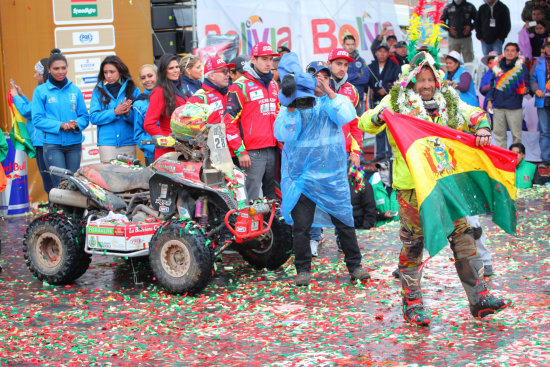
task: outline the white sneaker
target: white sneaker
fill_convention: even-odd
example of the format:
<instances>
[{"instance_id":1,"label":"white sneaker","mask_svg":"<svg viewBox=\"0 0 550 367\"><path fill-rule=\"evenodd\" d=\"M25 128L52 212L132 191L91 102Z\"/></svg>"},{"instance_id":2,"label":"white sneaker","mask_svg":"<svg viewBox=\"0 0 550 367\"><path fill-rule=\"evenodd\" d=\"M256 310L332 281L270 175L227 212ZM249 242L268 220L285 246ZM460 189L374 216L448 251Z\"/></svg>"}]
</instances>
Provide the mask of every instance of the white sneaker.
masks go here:
<instances>
[{"instance_id":1,"label":"white sneaker","mask_svg":"<svg viewBox=\"0 0 550 367\"><path fill-rule=\"evenodd\" d=\"M319 245L318 241L314 240L310 240L310 245L312 257L317 257L318 255L318 245Z\"/></svg>"}]
</instances>

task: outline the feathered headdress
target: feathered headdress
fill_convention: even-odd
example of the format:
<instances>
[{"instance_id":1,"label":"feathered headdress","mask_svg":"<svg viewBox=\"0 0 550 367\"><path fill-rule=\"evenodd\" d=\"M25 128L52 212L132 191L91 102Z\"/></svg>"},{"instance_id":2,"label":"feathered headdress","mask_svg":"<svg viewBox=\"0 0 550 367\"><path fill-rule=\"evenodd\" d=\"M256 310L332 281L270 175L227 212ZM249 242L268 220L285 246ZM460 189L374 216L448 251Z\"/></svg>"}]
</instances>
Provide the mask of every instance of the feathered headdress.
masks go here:
<instances>
[{"instance_id":1,"label":"feathered headdress","mask_svg":"<svg viewBox=\"0 0 550 367\"><path fill-rule=\"evenodd\" d=\"M432 56L435 62L434 66L437 70L440 67L438 53L439 55L439 44L442 37L441 32L441 28L445 26L442 21L441 18L445 2L440 0L433 1L428 4L427 0L419 0L417 5L413 10L410 20L410 24L407 30L409 40L408 47L408 59L412 66L418 66L411 63L418 52L419 40L424 40L424 45ZM434 10L427 12L426 9L427 5L433 6Z\"/></svg>"},{"instance_id":2,"label":"feathered headdress","mask_svg":"<svg viewBox=\"0 0 550 367\"><path fill-rule=\"evenodd\" d=\"M424 66L429 66L434 73L436 80L436 86L439 87L443 80L444 73L440 70L439 57L439 44L442 37L441 32L441 28L445 26L441 20L442 10L445 5L445 1L433 1L428 4L427 0L419 0L417 5L413 10L410 20L410 24L407 31L409 41L407 46L409 63L402 66L401 70L402 72L397 83L404 88L411 83L416 83L416 76ZM435 7L433 11L426 11L427 5ZM420 52L419 48L424 48Z\"/></svg>"}]
</instances>

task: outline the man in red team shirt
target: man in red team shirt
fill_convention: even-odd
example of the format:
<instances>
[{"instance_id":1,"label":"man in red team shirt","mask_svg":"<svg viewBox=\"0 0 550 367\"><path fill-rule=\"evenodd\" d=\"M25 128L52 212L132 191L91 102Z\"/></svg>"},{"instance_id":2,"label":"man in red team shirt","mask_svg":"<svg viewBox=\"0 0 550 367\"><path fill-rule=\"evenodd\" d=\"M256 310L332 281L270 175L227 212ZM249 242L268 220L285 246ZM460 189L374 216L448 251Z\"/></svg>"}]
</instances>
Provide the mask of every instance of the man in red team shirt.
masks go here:
<instances>
[{"instance_id":1,"label":"man in red team shirt","mask_svg":"<svg viewBox=\"0 0 550 367\"><path fill-rule=\"evenodd\" d=\"M221 123L224 114L228 89L229 79L229 72L231 67L235 66L235 64L227 64L220 58L216 56L208 59L204 66L204 75L205 79L201 87L192 97L188 99L187 103L195 103L206 104L214 106L214 110L208 119L206 123Z\"/></svg>"},{"instance_id":2,"label":"man in red team shirt","mask_svg":"<svg viewBox=\"0 0 550 367\"><path fill-rule=\"evenodd\" d=\"M347 74L349 63L355 61L346 50L340 48L336 48L329 53L328 60L328 64L331 71L331 79L330 84L332 89L338 94L347 96L356 108L359 101L359 94L356 88L351 83L347 82L348 74ZM362 132L358 127L358 118L355 119L342 127L346 141L346 150L349 155L350 165L359 166L361 153L362 141Z\"/></svg>"},{"instance_id":3,"label":"man in red team shirt","mask_svg":"<svg viewBox=\"0 0 550 367\"><path fill-rule=\"evenodd\" d=\"M278 56L269 44L261 42L253 46L250 63L244 66L244 76L235 81L229 88L223 121L226 125L226 131L229 148L238 157L239 165L247 175L246 188L250 200L259 198L261 188L264 196L270 199L276 199L274 182L277 141L274 136L273 125L279 109L278 93L279 89L277 85L272 79L273 58Z\"/></svg>"}]
</instances>

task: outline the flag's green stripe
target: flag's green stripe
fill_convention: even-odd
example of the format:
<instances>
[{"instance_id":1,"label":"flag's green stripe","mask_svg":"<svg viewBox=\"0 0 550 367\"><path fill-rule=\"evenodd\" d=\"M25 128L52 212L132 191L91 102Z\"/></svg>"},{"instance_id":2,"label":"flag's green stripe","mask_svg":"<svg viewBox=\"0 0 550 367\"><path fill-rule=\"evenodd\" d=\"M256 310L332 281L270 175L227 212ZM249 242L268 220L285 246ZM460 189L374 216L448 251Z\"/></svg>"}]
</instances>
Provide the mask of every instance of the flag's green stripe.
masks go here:
<instances>
[{"instance_id":1,"label":"flag's green stripe","mask_svg":"<svg viewBox=\"0 0 550 367\"><path fill-rule=\"evenodd\" d=\"M447 245L447 238L454 230L453 221L469 215L471 216L486 213L493 213L492 220L509 234L516 235L516 212L514 200L510 197L504 185L489 177L485 171L472 171L452 175L439 179L435 187L422 204L419 211L424 235L425 247L432 257Z\"/></svg>"}]
</instances>

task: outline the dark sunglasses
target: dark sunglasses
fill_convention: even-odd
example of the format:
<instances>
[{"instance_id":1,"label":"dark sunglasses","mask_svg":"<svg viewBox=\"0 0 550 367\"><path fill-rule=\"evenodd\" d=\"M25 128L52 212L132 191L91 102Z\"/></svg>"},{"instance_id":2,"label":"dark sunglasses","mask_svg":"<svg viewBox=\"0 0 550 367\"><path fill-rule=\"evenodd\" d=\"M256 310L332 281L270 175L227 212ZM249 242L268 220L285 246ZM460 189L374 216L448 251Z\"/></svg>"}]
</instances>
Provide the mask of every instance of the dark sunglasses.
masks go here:
<instances>
[{"instance_id":1,"label":"dark sunglasses","mask_svg":"<svg viewBox=\"0 0 550 367\"><path fill-rule=\"evenodd\" d=\"M213 73L223 73L224 75L228 75L230 72L230 70L228 69L220 69L222 70L218 70Z\"/></svg>"}]
</instances>

